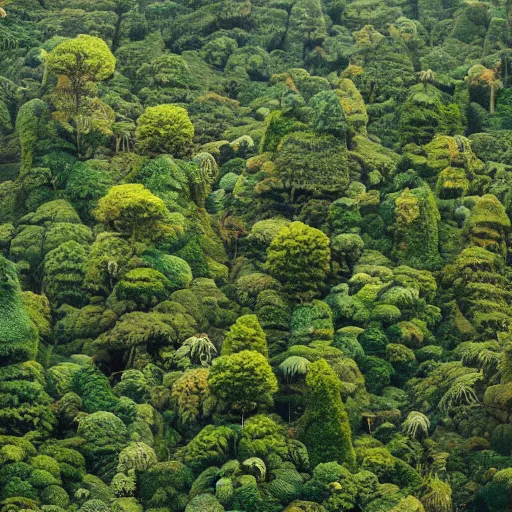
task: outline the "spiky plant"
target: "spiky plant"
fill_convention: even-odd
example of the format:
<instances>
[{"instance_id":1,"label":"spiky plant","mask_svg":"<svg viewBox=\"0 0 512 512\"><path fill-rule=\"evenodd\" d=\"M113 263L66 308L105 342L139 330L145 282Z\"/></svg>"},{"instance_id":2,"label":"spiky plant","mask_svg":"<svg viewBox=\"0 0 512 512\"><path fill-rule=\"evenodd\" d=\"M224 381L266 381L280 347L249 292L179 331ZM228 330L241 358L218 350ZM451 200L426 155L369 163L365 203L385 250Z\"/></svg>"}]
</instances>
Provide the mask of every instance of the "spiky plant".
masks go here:
<instances>
[{"instance_id":1,"label":"spiky plant","mask_svg":"<svg viewBox=\"0 0 512 512\"><path fill-rule=\"evenodd\" d=\"M303 357L299 356L290 356L282 362L279 366L280 371L288 381L291 381L295 376L300 375L305 375L307 371L310 361Z\"/></svg>"},{"instance_id":2,"label":"spiky plant","mask_svg":"<svg viewBox=\"0 0 512 512\"><path fill-rule=\"evenodd\" d=\"M483 376L481 372L473 371L465 375L462 375L456 379L440 400L439 405L440 409L447 414L454 406L461 405L473 405L479 403L479 400L473 386L479 381L482 380Z\"/></svg>"},{"instance_id":3,"label":"spiky plant","mask_svg":"<svg viewBox=\"0 0 512 512\"><path fill-rule=\"evenodd\" d=\"M179 359L188 357L193 364L199 364L204 367L209 366L217 353L217 350L209 338L208 335L203 333L191 337L184 341L181 347L176 352L175 357Z\"/></svg>"},{"instance_id":4,"label":"spiky plant","mask_svg":"<svg viewBox=\"0 0 512 512\"><path fill-rule=\"evenodd\" d=\"M402 425L402 429L406 435L411 436L414 440L421 432L424 436L428 436L428 432L430 425L430 421L427 416L417 411L411 411Z\"/></svg>"},{"instance_id":5,"label":"spiky plant","mask_svg":"<svg viewBox=\"0 0 512 512\"><path fill-rule=\"evenodd\" d=\"M458 345L454 352L461 357L462 363L466 366L476 366L490 372L496 369L501 359L501 355L499 352L500 346L498 342L494 341L490 341L486 342L463 342Z\"/></svg>"},{"instance_id":6,"label":"spiky plant","mask_svg":"<svg viewBox=\"0 0 512 512\"><path fill-rule=\"evenodd\" d=\"M427 482L427 488L430 490L421 499L425 509L425 512L452 512L452 489L448 484L440 480L437 476L429 478Z\"/></svg>"}]
</instances>

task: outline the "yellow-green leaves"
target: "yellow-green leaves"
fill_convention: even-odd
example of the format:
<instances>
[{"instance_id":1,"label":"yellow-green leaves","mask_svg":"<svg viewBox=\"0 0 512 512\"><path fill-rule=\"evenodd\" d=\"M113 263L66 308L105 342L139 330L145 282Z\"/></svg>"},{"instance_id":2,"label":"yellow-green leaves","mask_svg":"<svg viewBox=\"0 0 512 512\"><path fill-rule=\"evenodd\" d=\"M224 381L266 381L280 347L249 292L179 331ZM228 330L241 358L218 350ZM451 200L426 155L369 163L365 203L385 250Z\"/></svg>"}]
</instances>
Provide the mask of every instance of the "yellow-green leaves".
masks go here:
<instances>
[{"instance_id":1,"label":"yellow-green leaves","mask_svg":"<svg viewBox=\"0 0 512 512\"><path fill-rule=\"evenodd\" d=\"M55 47L48 57L48 68L56 74L65 76L72 81L99 81L104 80L114 73L116 61L105 41L97 37L81 34L75 38L64 42Z\"/></svg>"},{"instance_id":2,"label":"yellow-green leaves","mask_svg":"<svg viewBox=\"0 0 512 512\"><path fill-rule=\"evenodd\" d=\"M153 107L148 107L145 111L139 118L137 122L136 136L138 149L144 153L156 154L161 153L168 153L175 156L184 152L191 143L194 135L194 128L185 109L174 105L166 104Z\"/></svg>"}]
</instances>

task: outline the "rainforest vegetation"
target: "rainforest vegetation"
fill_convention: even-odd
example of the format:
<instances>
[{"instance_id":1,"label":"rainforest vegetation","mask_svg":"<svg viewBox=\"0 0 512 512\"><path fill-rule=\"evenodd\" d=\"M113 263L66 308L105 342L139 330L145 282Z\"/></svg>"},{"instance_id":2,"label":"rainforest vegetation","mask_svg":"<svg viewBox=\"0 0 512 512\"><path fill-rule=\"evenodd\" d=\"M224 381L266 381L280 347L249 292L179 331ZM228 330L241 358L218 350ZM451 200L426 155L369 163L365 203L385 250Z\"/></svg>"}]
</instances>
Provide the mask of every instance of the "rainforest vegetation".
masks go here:
<instances>
[{"instance_id":1,"label":"rainforest vegetation","mask_svg":"<svg viewBox=\"0 0 512 512\"><path fill-rule=\"evenodd\" d=\"M0 512L504 512L512 510L512 6L511 0L1 0L0 5Z\"/></svg>"}]
</instances>

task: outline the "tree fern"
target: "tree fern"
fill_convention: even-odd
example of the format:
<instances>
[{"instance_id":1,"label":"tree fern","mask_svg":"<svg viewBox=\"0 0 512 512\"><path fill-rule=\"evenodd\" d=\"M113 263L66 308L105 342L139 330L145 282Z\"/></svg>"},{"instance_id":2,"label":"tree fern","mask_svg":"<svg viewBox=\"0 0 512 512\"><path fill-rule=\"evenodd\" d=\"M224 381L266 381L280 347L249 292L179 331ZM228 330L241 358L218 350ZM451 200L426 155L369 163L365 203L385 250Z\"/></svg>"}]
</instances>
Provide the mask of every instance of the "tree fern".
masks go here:
<instances>
[{"instance_id":1,"label":"tree fern","mask_svg":"<svg viewBox=\"0 0 512 512\"><path fill-rule=\"evenodd\" d=\"M446 413L450 411L454 406L461 405L473 405L480 402L474 389L474 385L483 378L482 373L473 371L472 372L457 378L443 396L439 402L439 406L442 411Z\"/></svg>"},{"instance_id":2,"label":"tree fern","mask_svg":"<svg viewBox=\"0 0 512 512\"><path fill-rule=\"evenodd\" d=\"M279 366L279 368L283 375L289 380L293 379L296 375L305 375L307 371L310 361L304 357L298 356L290 356L282 362Z\"/></svg>"},{"instance_id":3,"label":"tree fern","mask_svg":"<svg viewBox=\"0 0 512 512\"><path fill-rule=\"evenodd\" d=\"M430 426L430 421L425 415L420 412L416 411L411 411L402 425L402 429L409 437L416 438L420 432L421 433L426 436L428 435L428 431Z\"/></svg>"},{"instance_id":4,"label":"tree fern","mask_svg":"<svg viewBox=\"0 0 512 512\"><path fill-rule=\"evenodd\" d=\"M452 489L448 484L442 481L436 476L429 479L427 484L430 491L426 494L425 494L421 500L425 508L425 512L452 512Z\"/></svg>"},{"instance_id":5,"label":"tree fern","mask_svg":"<svg viewBox=\"0 0 512 512\"><path fill-rule=\"evenodd\" d=\"M454 352L457 356L461 357L462 363L466 366L477 366L486 370L491 370L497 367L500 361L501 357L498 351L500 347L498 342L494 341L490 341L486 342L465 342L458 345Z\"/></svg>"},{"instance_id":6,"label":"tree fern","mask_svg":"<svg viewBox=\"0 0 512 512\"><path fill-rule=\"evenodd\" d=\"M199 364L204 367L209 366L217 353L217 350L214 345L206 334L201 334L199 335L193 336L184 341L181 347L177 351L175 355L176 360L185 358L189 358L192 364Z\"/></svg>"}]
</instances>

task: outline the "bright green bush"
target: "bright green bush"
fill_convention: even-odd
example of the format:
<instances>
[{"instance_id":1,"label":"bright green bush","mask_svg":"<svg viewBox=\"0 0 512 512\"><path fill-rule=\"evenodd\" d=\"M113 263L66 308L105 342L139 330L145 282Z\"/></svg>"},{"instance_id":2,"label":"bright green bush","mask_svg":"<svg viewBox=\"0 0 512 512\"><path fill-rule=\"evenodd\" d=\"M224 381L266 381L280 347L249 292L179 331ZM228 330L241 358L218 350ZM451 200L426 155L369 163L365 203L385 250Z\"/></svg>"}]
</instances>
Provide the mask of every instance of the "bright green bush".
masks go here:
<instances>
[{"instance_id":1,"label":"bright green bush","mask_svg":"<svg viewBox=\"0 0 512 512\"><path fill-rule=\"evenodd\" d=\"M188 116L187 112L184 108L168 104L147 108L137 121L137 128L135 134L139 150L144 153L149 154L169 153L174 156L187 151L194 135L194 127Z\"/></svg>"},{"instance_id":2,"label":"bright green bush","mask_svg":"<svg viewBox=\"0 0 512 512\"><path fill-rule=\"evenodd\" d=\"M82 400L86 412L91 413L95 413L101 411L110 411L116 405L117 400L112 391L107 377L93 365L86 365L74 372L71 378L71 386L74 392L78 394Z\"/></svg>"},{"instance_id":3,"label":"bright green bush","mask_svg":"<svg viewBox=\"0 0 512 512\"><path fill-rule=\"evenodd\" d=\"M304 300L315 297L318 293L329 270L330 257L329 240L323 233L300 222L293 222L288 227L284 227L273 239L267 251L267 260L266 264L269 272L283 283L283 289L295 299Z\"/></svg>"},{"instance_id":4,"label":"bright green bush","mask_svg":"<svg viewBox=\"0 0 512 512\"><path fill-rule=\"evenodd\" d=\"M88 468L97 474L103 477L107 480L115 475L119 451L128 444L128 432L123 422L116 416L110 412L100 411L91 414L82 418L78 424L77 434L86 440L86 444L81 448L86 460Z\"/></svg>"},{"instance_id":5,"label":"bright green bush","mask_svg":"<svg viewBox=\"0 0 512 512\"><path fill-rule=\"evenodd\" d=\"M293 344L306 345L314 341L324 340L329 342L333 340L334 332L331 308L324 301L315 300L310 303L306 303L296 307L293 311L291 319L291 340Z\"/></svg>"},{"instance_id":6,"label":"bright green bush","mask_svg":"<svg viewBox=\"0 0 512 512\"><path fill-rule=\"evenodd\" d=\"M242 411L242 416L258 407L271 405L273 401L272 396L278 390L277 380L265 356L258 352L246 350L229 355L225 355L215 359L211 368L208 380L208 384L213 395L224 403L231 409Z\"/></svg>"},{"instance_id":7,"label":"bright green bush","mask_svg":"<svg viewBox=\"0 0 512 512\"><path fill-rule=\"evenodd\" d=\"M44 271L43 288L51 303L53 308L57 308L64 304L68 304L79 308L87 303L87 297L84 293L82 286L86 270L87 251L84 247L75 241L71 240L60 245L48 253L44 259Z\"/></svg>"},{"instance_id":8,"label":"bright green bush","mask_svg":"<svg viewBox=\"0 0 512 512\"><path fill-rule=\"evenodd\" d=\"M268 352L265 332L263 331L256 315L246 315L237 319L236 323L232 325L224 340L221 355L228 355L247 350L258 352L268 358Z\"/></svg>"}]
</instances>

